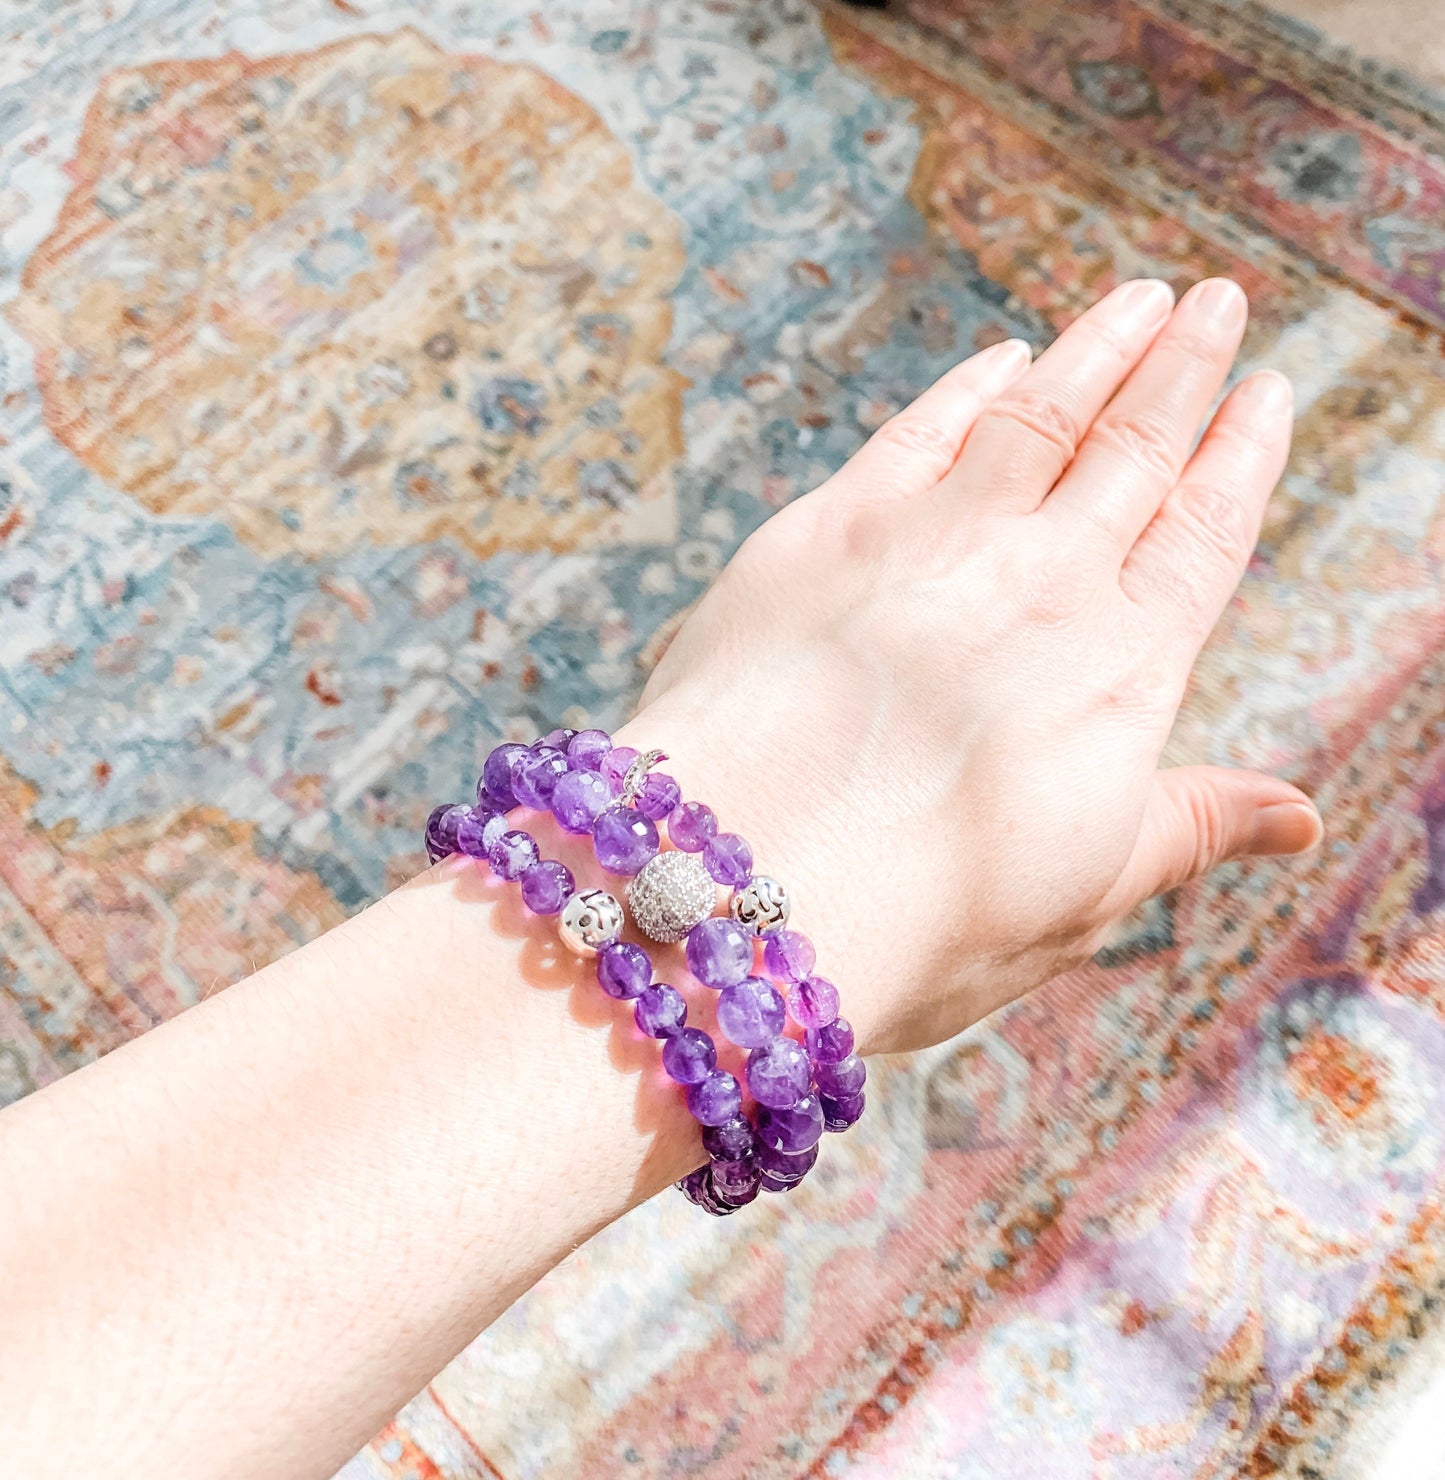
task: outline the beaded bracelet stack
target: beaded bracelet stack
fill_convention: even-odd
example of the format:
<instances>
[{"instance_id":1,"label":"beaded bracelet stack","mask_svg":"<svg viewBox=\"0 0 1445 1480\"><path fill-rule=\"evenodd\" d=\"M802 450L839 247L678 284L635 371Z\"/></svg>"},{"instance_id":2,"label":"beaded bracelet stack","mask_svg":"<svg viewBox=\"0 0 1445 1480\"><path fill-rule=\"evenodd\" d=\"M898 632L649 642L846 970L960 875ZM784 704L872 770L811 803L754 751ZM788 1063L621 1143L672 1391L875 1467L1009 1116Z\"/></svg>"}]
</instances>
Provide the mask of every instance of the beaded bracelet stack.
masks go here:
<instances>
[{"instance_id":1,"label":"beaded bracelet stack","mask_svg":"<svg viewBox=\"0 0 1445 1480\"><path fill-rule=\"evenodd\" d=\"M595 957L598 983L611 998L632 1001L637 1028L662 1042L662 1064L669 1077L683 1087L710 1160L676 1184L694 1203L719 1216L738 1210L762 1191L786 1192L799 1184L815 1163L822 1133L847 1130L864 1112L866 1071L832 982L814 974L815 950L806 936L785 928L791 911L788 891L776 879L754 873L751 847L738 835L719 831L714 811L700 802L684 802L677 781L653 768L666 756L617 745L602 730L556 729L531 746L503 743L486 759L474 804L440 805L428 819L424 841L432 862L456 852L485 861L498 878L519 884L524 905L534 914L557 917L560 941L579 956ZM633 923L649 939L666 944L684 942L688 968L700 982L718 992L717 1021L725 1037L748 1053L744 1078L758 1109L749 1117L738 1078L717 1066L717 1048L709 1033L687 1025L687 1004L674 986L655 981L648 951L620 938L627 918L620 900L603 888L579 888L569 868L543 857L532 833L512 827L507 815L519 807L550 813L567 833L590 835L603 870L630 879L625 892ZM716 915L719 885L731 890L727 915ZM672 848L662 850L658 824L664 821ZM788 1016L802 1031L802 1042L785 1031Z\"/></svg>"}]
</instances>

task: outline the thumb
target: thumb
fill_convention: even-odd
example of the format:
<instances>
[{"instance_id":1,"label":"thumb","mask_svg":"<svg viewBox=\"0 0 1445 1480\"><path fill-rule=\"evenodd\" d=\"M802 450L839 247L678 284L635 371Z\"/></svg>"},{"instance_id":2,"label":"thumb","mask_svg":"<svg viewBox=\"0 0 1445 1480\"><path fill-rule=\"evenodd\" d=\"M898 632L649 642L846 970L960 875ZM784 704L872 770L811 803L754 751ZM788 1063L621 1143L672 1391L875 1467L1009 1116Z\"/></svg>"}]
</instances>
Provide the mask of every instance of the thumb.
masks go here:
<instances>
[{"instance_id":1,"label":"thumb","mask_svg":"<svg viewBox=\"0 0 1445 1480\"><path fill-rule=\"evenodd\" d=\"M1136 844L1115 891L1121 914L1154 896L1202 875L1224 861L1247 856L1303 853L1317 847L1323 836L1323 824L1311 798L1288 783L1258 772L1201 766L1161 769L1155 773Z\"/></svg>"}]
</instances>

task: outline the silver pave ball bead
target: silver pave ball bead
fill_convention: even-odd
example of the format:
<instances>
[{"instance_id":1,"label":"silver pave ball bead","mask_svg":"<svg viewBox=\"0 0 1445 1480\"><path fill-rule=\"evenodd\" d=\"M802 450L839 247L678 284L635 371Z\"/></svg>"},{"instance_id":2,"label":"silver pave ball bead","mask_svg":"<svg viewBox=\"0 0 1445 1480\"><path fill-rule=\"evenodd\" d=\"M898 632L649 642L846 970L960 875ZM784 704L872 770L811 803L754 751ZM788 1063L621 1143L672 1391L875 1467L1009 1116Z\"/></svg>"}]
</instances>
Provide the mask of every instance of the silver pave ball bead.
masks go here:
<instances>
[{"instance_id":1,"label":"silver pave ball bead","mask_svg":"<svg viewBox=\"0 0 1445 1480\"><path fill-rule=\"evenodd\" d=\"M747 884L733 893L730 903L730 913L734 919L754 936L765 937L780 931L787 922L790 912L790 900L786 887L774 878L759 875L751 878Z\"/></svg>"},{"instance_id":2,"label":"silver pave ball bead","mask_svg":"<svg viewBox=\"0 0 1445 1480\"><path fill-rule=\"evenodd\" d=\"M670 849L655 855L628 885L627 900L635 925L649 938L660 943L674 943L683 939L693 927L712 914L717 904L717 888L698 855Z\"/></svg>"},{"instance_id":3,"label":"silver pave ball bead","mask_svg":"<svg viewBox=\"0 0 1445 1480\"><path fill-rule=\"evenodd\" d=\"M620 937L624 922L622 906L612 894L600 889L588 889L574 893L567 901L559 917L558 932L563 944L574 953L583 956L594 956L605 947L616 942Z\"/></svg>"}]
</instances>

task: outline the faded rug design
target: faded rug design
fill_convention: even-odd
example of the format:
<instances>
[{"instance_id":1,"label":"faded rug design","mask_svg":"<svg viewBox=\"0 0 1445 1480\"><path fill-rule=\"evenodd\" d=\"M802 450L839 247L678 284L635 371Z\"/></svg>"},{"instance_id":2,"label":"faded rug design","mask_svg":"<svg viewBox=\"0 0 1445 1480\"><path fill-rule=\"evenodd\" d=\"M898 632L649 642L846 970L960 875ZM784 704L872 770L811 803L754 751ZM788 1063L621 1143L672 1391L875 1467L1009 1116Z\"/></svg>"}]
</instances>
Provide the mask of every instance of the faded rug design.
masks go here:
<instances>
[{"instance_id":1,"label":"faded rug design","mask_svg":"<svg viewBox=\"0 0 1445 1480\"><path fill-rule=\"evenodd\" d=\"M461 1356L343 1472L347 1480L650 1476L1097 1480L1409 1476L1436 1462L1445 1330L1445 628L1442 616L1445 275L1445 113L1406 80L1355 66L1241 0L897 0L883 14L809 3L258 0L16 0L0 23L0 1095L18 1098L312 937L422 865L414 846L431 799L462 791L496 737L622 716L672 629L750 529L837 466L878 423L961 356L1012 333L1041 344L1122 276L1234 274L1255 303L1244 368L1273 363L1294 377L1300 409L1295 451L1249 575L1201 663L1170 757L1272 767L1318 795L1330 830L1318 859L1235 866L1150 908L1100 961L927 1055L877 1066L875 1112L787 1206L767 1198L720 1226L663 1197L585 1247Z\"/></svg>"}]
</instances>

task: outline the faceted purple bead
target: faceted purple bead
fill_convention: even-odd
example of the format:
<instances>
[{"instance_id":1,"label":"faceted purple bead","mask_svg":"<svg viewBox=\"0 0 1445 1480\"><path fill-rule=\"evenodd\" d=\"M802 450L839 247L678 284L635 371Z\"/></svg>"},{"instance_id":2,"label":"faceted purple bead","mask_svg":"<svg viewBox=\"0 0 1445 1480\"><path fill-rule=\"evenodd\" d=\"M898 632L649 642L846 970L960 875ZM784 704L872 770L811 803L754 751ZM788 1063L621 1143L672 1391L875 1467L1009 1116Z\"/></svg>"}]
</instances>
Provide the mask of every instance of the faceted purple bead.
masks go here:
<instances>
[{"instance_id":1,"label":"faceted purple bead","mask_svg":"<svg viewBox=\"0 0 1445 1480\"><path fill-rule=\"evenodd\" d=\"M824 1118L818 1095L809 1093L790 1106L781 1108L764 1107L759 1111L756 1129L759 1140L764 1147L793 1154L805 1151L817 1144L824 1130Z\"/></svg>"},{"instance_id":2,"label":"faceted purple bead","mask_svg":"<svg viewBox=\"0 0 1445 1480\"><path fill-rule=\"evenodd\" d=\"M786 1153L760 1143L755 1153L754 1161L765 1177L771 1176L788 1187L794 1186L803 1179L816 1163L818 1156L818 1147L816 1143L801 1153Z\"/></svg>"},{"instance_id":3,"label":"faceted purple bead","mask_svg":"<svg viewBox=\"0 0 1445 1480\"><path fill-rule=\"evenodd\" d=\"M489 817L483 827L482 839L487 858L489 858L491 849L502 836L511 829L506 813L496 812ZM482 811L480 806L474 810Z\"/></svg>"},{"instance_id":4,"label":"faceted purple bead","mask_svg":"<svg viewBox=\"0 0 1445 1480\"><path fill-rule=\"evenodd\" d=\"M751 1200L756 1195L760 1174L758 1167L750 1158L714 1161L711 1168L713 1185L717 1192L731 1201L740 1205Z\"/></svg>"},{"instance_id":5,"label":"faceted purple bead","mask_svg":"<svg viewBox=\"0 0 1445 1480\"><path fill-rule=\"evenodd\" d=\"M716 1065L716 1049L710 1037L704 1031L685 1027L681 1032L666 1039L663 1046L662 1059L664 1070L675 1082L685 1085L693 1085L703 1081Z\"/></svg>"},{"instance_id":6,"label":"faceted purple bead","mask_svg":"<svg viewBox=\"0 0 1445 1480\"><path fill-rule=\"evenodd\" d=\"M867 1073L864 1061L855 1054L850 1054L841 1060L831 1063L819 1063L813 1072L819 1094L837 1098L845 1098L861 1091L866 1081Z\"/></svg>"},{"instance_id":7,"label":"faceted purple bead","mask_svg":"<svg viewBox=\"0 0 1445 1480\"><path fill-rule=\"evenodd\" d=\"M684 1176L676 1185L690 1201L699 1206L707 1206L711 1184L711 1165L705 1165Z\"/></svg>"},{"instance_id":8,"label":"faceted purple bead","mask_svg":"<svg viewBox=\"0 0 1445 1480\"><path fill-rule=\"evenodd\" d=\"M510 830L503 833L489 848L488 859L495 874L504 880L516 881L539 859L539 849L531 835L522 830Z\"/></svg>"},{"instance_id":9,"label":"faceted purple bead","mask_svg":"<svg viewBox=\"0 0 1445 1480\"><path fill-rule=\"evenodd\" d=\"M774 1108L783 1108L793 1105L809 1091L811 1064L803 1047L790 1038L778 1037L771 1043L753 1050L747 1062L746 1077L749 1088L759 1104Z\"/></svg>"},{"instance_id":10,"label":"faceted purple bead","mask_svg":"<svg viewBox=\"0 0 1445 1480\"><path fill-rule=\"evenodd\" d=\"M840 1007L839 995L833 983L822 977L810 977L796 986L790 996L789 1003L794 1020L806 1030L819 1029L837 1020Z\"/></svg>"},{"instance_id":11,"label":"faceted purple bead","mask_svg":"<svg viewBox=\"0 0 1445 1480\"><path fill-rule=\"evenodd\" d=\"M569 764L575 771L600 771L601 764L612 748L611 736L599 729L588 729L578 733L569 742L566 749Z\"/></svg>"},{"instance_id":12,"label":"faceted purple bead","mask_svg":"<svg viewBox=\"0 0 1445 1480\"><path fill-rule=\"evenodd\" d=\"M522 874L520 884L522 899L528 909L539 915L553 915L558 914L575 889L575 880L570 870L556 860L544 860L534 864Z\"/></svg>"},{"instance_id":13,"label":"faceted purple bead","mask_svg":"<svg viewBox=\"0 0 1445 1480\"><path fill-rule=\"evenodd\" d=\"M646 778L637 799L637 809L655 822L664 820L674 811L681 801L681 787L671 775L652 771Z\"/></svg>"},{"instance_id":14,"label":"faceted purple bead","mask_svg":"<svg viewBox=\"0 0 1445 1480\"><path fill-rule=\"evenodd\" d=\"M499 834L494 830L489 841L486 828L490 822L503 816L489 807L480 804L476 807L467 809L456 830L456 850L472 858L485 858L489 850L490 842L494 842ZM500 831L507 831L505 823Z\"/></svg>"},{"instance_id":15,"label":"faceted purple bead","mask_svg":"<svg viewBox=\"0 0 1445 1480\"><path fill-rule=\"evenodd\" d=\"M706 919L692 929L687 938L686 955L689 968L696 977L707 986L720 989L743 981L750 973L753 962L753 944L747 933L731 919L719 916Z\"/></svg>"},{"instance_id":16,"label":"faceted purple bead","mask_svg":"<svg viewBox=\"0 0 1445 1480\"><path fill-rule=\"evenodd\" d=\"M722 1160L739 1160L751 1155L757 1143L751 1125L745 1115L739 1114L721 1124L704 1128L702 1134L703 1145L711 1158Z\"/></svg>"},{"instance_id":17,"label":"faceted purple bead","mask_svg":"<svg viewBox=\"0 0 1445 1480\"><path fill-rule=\"evenodd\" d=\"M527 753L527 747L514 743L505 743L495 748L487 757L478 789L478 801L487 801L498 810L509 811L518 804L512 782L513 768L519 757Z\"/></svg>"},{"instance_id":18,"label":"faceted purple bead","mask_svg":"<svg viewBox=\"0 0 1445 1480\"><path fill-rule=\"evenodd\" d=\"M611 788L599 772L592 770L572 770L556 782L551 799L551 809L560 824L567 832L577 834L590 833L597 816L614 798Z\"/></svg>"},{"instance_id":19,"label":"faceted purple bead","mask_svg":"<svg viewBox=\"0 0 1445 1480\"><path fill-rule=\"evenodd\" d=\"M599 765L601 771L615 791L620 791L627 772L631 765L637 758L639 753L635 748L627 746L617 746L610 750Z\"/></svg>"},{"instance_id":20,"label":"faceted purple bead","mask_svg":"<svg viewBox=\"0 0 1445 1480\"><path fill-rule=\"evenodd\" d=\"M635 876L659 851L659 836L656 824L631 808L615 807L599 814L593 825L592 834L597 857L604 869L614 874Z\"/></svg>"},{"instance_id":21,"label":"faceted purple bead","mask_svg":"<svg viewBox=\"0 0 1445 1480\"><path fill-rule=\"evenodd\" d=\"M457 851L459 825L468 815L471 809L464 804L444 804L434 809L427 821L425 832L425 844L430 859L433 863Z\"/></svg>"},{"instance_id":22,"label":"faceted purple bead","mask_svg":"<svg viewBox=\"0 0 1445 1480\"><path fill-rule=\"evenodd\" d=\"M602 949L597 958L596 974L599 984L608 995L616 999L627 1000L637 998L650 984L652 973L652 963L648 954L642 947L628 942L617 942Z\"/></svg>"},{"instance_id":23,"label":"faceted purple bead","mask_svg":"<svg viewBox=\"0 0 1445 1480\"><path fill-rule=\"evenodd\" d=\"M634 1014L638 1028L652 1038L667 1038L681 1031L686 1023L687 1008L685 1000L671 985L656 983L646 987L636 999Z\"/></svg>"},{"instance_id":24,"label":"faceted purple bead","mask_svg":"<svg viewBox=\"0 0 1445 1480\"><path fill-rule=\"evenodd\" d=\"M799 982L811 975L816 959L816 951L806 936L796 931L782 930L767 938L764 957L766 970L777 979L788 982Z\"/></svg>"},{"instance_id":25,"label":"faceted purple bead","mask_svg":"<svg viewBox=\"0 0 1445 1480\"><path fill-rule=\"evenodd\" d=\"M838 1018L825 1026L809 1029L806 1034L806 1042L809 1053L816 1065L836 1064L854 1052L855 1039L851 1024L844 1018Z\"/></svg>"},{"instance_id":26,"label":"faceted purple bead","mask_svg":"<svg viewBox=\"0 0 1445 1480\"><path fill-rule=\"evenodd\" d=\"M866 1095L860 1091L854 1095L838 1098L825 1095L820 1096L820 1102L824 1116L825 1129L836 1134L847 1129L861 1118L866 1104Z\"/></svg>"},{"instance_id":27,"label":"faceted purple bead","mask_svg":"<svg viewBox=\"0 0 1445 1480\"><path fill-rule=\"evenodd\" d=\"M542 744L555 749L565 754L572 739L576 737L578 731L570 728L555 728L543 738Z\"/></svg>"},{"instance_id":28,"label":"faceted purple bead","mask_svg":"<svg viewBox=\"0 0 1445 1480\"><path fill-rule=\"evenodd\" d=\"M686 852L702 853L709 839L717 834L717 819L712 810L701 802L686 802L678 806L669 817L668 824L669 837L674 846Z\"/></svg>"},{"instance_id":29,"label":"faceted purple bead","mask_svg":"<svg viewBox=\"0 0 1445 1480\"><path fill-rule=\"evenodd\" d=\"M786 1017L784 1001L774 985L764 978L748 977L741 982L723 989L718 999L717 1014L718 1025L729 1040L740 1047L754 1050L770 1043L781 1033Z\"/></svg>"},{"instance_id":30,"label":"faceted purple bead","mask_svg":"<svg viewBox=\"0 0 1445 1480\"><path fill-rule=\"evenodd\" d=\"M703 850L703 861L708 872L716 882L726 887L739 888L746 884L752 875L753 857L751 847L738 834L719 833L708 840Z\"/></svg>"},{"instance_id":31,"label":"faceted purple bead","mask_svg":"<svg viewBox=\"0 0 1445 1480\"><path fill-rule=\"evenodd\" d=\"M569 772L565 755L559 750L549 747L538 747L527 752L516 761L512 775L513 792L522 805L540 811L549 810L556 785Z\"/></svg>"},{"instance_id":32,"label":"faceted purple bead","mask_svg":"<svg viewBox=\"0 0 1445 1480\"><path fill-rule=\"evenodd\" d=\"M741 1107L741 1090L736 1078L729 1072L713 1069L705 1078L689 1087L686 1097L690 1113L701 1125L719 1125L737 1115Z\"/></svg>"}]
</instances>

